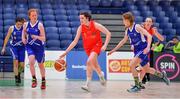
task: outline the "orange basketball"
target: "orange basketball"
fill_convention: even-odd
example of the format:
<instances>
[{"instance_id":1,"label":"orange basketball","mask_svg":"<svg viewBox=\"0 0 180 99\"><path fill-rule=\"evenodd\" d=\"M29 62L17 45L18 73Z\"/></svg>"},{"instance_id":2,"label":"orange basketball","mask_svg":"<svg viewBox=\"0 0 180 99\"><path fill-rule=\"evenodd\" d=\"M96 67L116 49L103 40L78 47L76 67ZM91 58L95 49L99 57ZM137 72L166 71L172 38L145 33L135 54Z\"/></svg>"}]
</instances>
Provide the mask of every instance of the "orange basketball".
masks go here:
<instances>
[{"instance_id":1,"label":"orange basketball","mask_svg":"<svg viewBox=\"0 0 180 99\"><path fill-rule=\"evenodd\" d=\"M60 72L65 70L66 68L66 64L65 60L61 59L59 59L55 61L54 66L55 69Z\"/></svg>"}]
</instances>

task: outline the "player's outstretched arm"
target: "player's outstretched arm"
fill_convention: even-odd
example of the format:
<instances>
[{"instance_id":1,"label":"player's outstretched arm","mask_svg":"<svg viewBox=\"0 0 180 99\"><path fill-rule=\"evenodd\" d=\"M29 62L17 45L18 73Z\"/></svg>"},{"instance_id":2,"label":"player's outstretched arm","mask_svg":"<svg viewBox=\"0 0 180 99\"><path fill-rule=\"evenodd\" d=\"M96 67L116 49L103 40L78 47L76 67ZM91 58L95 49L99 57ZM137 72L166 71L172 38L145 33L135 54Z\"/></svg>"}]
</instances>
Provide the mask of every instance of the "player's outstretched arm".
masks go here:
<instances>
[{"instance_id":1,"label":"player's outstretched arm","mask_svg":"<svg viewBox=\"0 0 180 99\"><path fill-rule=\"evenodd\" d=\"M12 29L12 25L8 30L8 32L5 38L3 46L1 53L3 55L5 52L6 46L11 35L13 30Z\"/></svg>"},{"instance_id":2,"label":"player's outstretched arm","mask_svg":"<svg viewBox=\"0 0 180 99\"><path fill-rule=\"evenodd\" d=\"M110 55L114 52L120 48L127 42L128 38L127 34L127 30L126 29L124 37L118 44L115 48L108 53L108 55Z\"/></svg>"},{"instance_id":3,"label":"player's outstretched arm","mask_svg":"<svg viewBox=\"0 0 180 99\"><path fill-rule=\"evenodd\" d=\"M81 34L81 26L79 26L77 30L77 33L73 41L72 43L71 41L71 44L69 46L62 55L60 55L59 59L60 57L60 59L64 57L65 55L66 57L66 54L74 48L78 42Z\"/></svg>"},{"instance_id":4,"label":"player's outstretched arm","mask_svg":"<svg viewBox=\"0 0 180 99\"><path fill-rule=\"evenodd\" d=\"M157 31L157 28L153 28L154 34L160 41L164 41L164 37Z\"/></svg>"}]
</instances>

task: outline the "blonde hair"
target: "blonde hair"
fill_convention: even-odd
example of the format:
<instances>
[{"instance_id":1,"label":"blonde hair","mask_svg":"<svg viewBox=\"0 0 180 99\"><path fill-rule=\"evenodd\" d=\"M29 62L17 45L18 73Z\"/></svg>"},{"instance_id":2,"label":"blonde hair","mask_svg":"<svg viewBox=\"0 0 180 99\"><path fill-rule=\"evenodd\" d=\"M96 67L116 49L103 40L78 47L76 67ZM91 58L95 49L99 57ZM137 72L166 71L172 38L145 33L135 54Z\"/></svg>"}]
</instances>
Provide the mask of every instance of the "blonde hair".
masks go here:
<instances>
[{"instance_id":1,"label":"blonde hair","mask_svg":"<svg viewBox=\"0 0 180 99\"><path fill-rule=\"evenodd\" d=\"M28 10L28 16L30 16L31 12L36 12L38 15L38 9L32 8Z\"/></svg>"}]
</instances>

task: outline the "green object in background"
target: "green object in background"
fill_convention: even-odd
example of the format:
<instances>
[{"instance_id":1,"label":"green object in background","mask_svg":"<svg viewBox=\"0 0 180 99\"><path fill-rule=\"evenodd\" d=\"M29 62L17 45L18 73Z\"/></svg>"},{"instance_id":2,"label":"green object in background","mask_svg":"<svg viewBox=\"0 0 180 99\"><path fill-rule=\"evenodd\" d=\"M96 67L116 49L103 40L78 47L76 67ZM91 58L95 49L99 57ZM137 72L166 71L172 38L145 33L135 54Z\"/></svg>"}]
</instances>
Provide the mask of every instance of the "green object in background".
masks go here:
<instances>
[{"instance_id":1,"label":"green object in background","mask_svg":"<svg viewBox=\"0 0 180 99\"><path fill-rule=\"evenodd\" d=\"M159 45L155 47L153 51L156 52L162 52L164 45L163 44L159 44ZM153 45L154 47L154 44Z\"/></svg>"},{"instance_id":2,"label":"green object in background","mask_svg":"<svg viewBox=\"0 0 180 99\"><path fill-rule=\"evenodd\" d=\"M180 41L178 44L173 46L173 52L176 53L180 53Z\"/></svg>"},{"instance_id":3,"label":"green object in background","mask_svg":"<svg viewBox=\"0 0 180 99\"><path fill-rule=\"evenodd\" d=\"M16 84L14 79L12 77L11 79L9 78L10 79L4 78L0 78L0 87L4 86L8 87L6 86L24 86L24 81L25 80L21 79L21 83L17 85Z\"/></svg>"}]
</instances>

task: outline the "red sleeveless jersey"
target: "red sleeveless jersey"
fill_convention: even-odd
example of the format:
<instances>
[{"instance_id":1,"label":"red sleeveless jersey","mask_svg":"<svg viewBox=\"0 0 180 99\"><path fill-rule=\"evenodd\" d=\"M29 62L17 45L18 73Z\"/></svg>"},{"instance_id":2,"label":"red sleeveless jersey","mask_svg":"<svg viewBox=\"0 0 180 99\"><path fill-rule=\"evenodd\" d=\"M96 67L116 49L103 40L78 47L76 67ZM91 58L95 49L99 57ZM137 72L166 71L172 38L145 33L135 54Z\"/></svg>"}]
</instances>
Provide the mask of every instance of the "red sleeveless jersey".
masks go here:
<instances>
[{"instance_id":1,"label":"red sleeveless jersey","mask_svg":"<svg viewBox=\"0 0 180 99\"><path fill-rule=\"evenodd\" d=\"M144 27L147 31L150 35L151 34L152 37L154 34L154 28L152 26L149 30Z\"/></svg>"},{"instance_id":2,"label":"red sleeveless jersey","mask_svg":"<svg viewBox=\"0 0 180 99\"><path fill-rule=\"evenodd\" d=\"M83 46L85 50L90 50L94 48L95 46L101 48L102 46L102 42L101 35L99 30L95 28L95 23L92 19L89 24L89 26L83 25L81 25L82 30L82 34Z\"/></svg>"}]
</instances>

